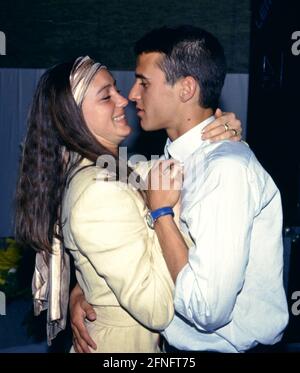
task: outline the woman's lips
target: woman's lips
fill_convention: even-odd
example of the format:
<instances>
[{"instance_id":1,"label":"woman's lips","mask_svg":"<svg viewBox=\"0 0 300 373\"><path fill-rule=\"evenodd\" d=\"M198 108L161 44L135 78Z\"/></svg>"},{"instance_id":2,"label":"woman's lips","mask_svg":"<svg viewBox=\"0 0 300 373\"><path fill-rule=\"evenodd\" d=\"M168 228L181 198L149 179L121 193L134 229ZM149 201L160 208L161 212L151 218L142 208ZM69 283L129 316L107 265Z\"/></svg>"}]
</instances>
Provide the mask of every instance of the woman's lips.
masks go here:
<instances>
[{"instance_id":1,"label":"woman's lips","mask_svg":"<svg viewBox=\"0 0 300 373\"><path fill-rule=\"evenodd\" d=\"M125 119L125 114L121 114L123 115L115 116L114 115L113 119L116 123L117 122L121 121Z\"/></svg>"}]
</instances>

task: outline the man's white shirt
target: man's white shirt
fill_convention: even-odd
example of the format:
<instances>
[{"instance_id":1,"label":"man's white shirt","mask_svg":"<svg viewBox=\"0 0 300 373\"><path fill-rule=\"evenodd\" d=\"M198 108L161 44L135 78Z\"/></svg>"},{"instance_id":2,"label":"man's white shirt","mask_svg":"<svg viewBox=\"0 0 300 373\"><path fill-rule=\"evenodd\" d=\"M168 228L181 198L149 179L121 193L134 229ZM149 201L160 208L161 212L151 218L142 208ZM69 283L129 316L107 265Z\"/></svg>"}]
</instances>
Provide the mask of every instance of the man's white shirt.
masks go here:
<instances>
[{"instance_id":1,"label":"man's white shirt","mask_svg":"<svg viewBox=\"0 0 300 373\"><path fill-rule=\"evenodd\" d=\"M201 140L201 130L215 118L210 117L172 142L168 139L165 148L165 158L170 156L184 165L184 182L181 197L180 223L182 231L190 236L194 244L189 251L189 261L177 276L174 302L176 313L174 319L163 334L170 344L179 349L201 351L240 352L253 347L258 343L273 344L280 340L284 329L288 321L288 311L282 276L283 265L282 216L280 193L270 176L259 163L246 143L226 141L211 143Z\"/></svg>"}]
</instances>

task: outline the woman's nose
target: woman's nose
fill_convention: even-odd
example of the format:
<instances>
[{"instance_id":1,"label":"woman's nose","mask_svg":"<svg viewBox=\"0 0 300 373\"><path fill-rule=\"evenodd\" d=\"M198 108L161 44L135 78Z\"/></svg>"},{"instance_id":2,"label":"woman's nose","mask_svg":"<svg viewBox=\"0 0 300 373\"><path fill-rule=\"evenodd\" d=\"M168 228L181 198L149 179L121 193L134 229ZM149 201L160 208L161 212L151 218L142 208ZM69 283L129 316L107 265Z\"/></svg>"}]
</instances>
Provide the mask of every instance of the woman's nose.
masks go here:
<instances>
[{"instance_id":1,"label":"woman's nose","mask_svg":"<svg viewBox=\"0 0 300 373\"><path fill-rule=\"evenodd\" d=\"M117 106L118 107L120 107L125 108L128 104L128 99L127 99L119 93L118 93Z\"/></svg>"}]
</instances>

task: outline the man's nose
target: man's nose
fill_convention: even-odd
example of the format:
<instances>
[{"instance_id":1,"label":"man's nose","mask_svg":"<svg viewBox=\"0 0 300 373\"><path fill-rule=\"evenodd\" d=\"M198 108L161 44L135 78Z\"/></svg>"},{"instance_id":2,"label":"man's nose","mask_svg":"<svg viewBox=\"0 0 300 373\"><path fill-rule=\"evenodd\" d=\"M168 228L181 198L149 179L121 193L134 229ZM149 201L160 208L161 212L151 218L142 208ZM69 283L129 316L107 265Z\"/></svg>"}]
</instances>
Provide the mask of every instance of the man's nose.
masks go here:
<instances>
[{"instance_id":1,"label":"man's nose","mask_svg":"<svg viewBox=\"0 0 300 373\"><path fill-rule=\"evenodd\" d=\"M135 82L130 91L129 94L128 99L134 102L135 102L141 98L140 95L137 82Z\"/></svg>"}]
</instances>

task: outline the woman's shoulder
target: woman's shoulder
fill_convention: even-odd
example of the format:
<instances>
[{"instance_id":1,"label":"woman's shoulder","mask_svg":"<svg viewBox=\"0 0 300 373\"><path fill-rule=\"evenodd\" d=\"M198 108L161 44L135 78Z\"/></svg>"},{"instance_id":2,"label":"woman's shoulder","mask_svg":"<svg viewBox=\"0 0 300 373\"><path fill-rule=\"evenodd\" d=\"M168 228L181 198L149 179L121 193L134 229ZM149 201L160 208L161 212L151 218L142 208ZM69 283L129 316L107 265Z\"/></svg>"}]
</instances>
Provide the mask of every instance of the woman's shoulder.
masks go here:
<instances>
[{"instance_id":1,"label":"woman's shoulder","mask_svg":"<svg viewBox=\"0 0 300 373\"><path fill-rule=\"evenodd\" d=\"M67 181L66 188L66 193L69 194L75 194L79 197L88 187L94 183L97 177L98 171L96 166L94 165L90 165L88 166L82 167L78 167L69 177Z\"/></svg>"},{"instance_id":2,"label":"woman's shoulder","mask_svg":"<svg viewBox=\"0 0 300 373\"><path fill-rule=\"evenodd\" d=\"M128 200L128 198L135 200L142 198L139 194L130 184L119 181L114 173L109 172L105 169L95 166L90 166L77 172L73 177L66 189L66 194L71 205L75 205L80 200L82 202L90 200L100 203L101 200L106 199L112 199L120 201Z\"/></svg>"}]
</instances>

